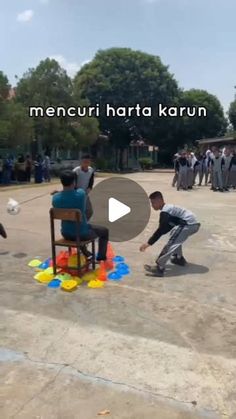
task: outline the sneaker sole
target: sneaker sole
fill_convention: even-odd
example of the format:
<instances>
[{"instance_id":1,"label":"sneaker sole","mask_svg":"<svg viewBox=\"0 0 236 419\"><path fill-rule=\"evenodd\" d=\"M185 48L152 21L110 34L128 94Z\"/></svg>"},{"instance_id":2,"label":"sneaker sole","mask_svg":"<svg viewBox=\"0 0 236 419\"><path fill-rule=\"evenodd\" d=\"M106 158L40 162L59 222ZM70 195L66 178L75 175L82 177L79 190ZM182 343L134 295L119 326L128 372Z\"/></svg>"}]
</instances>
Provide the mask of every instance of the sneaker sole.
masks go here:
<instances>
[{"instance_id":1,"label":"sneaker sole","mask_svg":"<svg viewBox=\"0 0 236 419\"><path fill-rule=\"evenodd\" d=\"M160 274L156 273L157 274L153 273L146 273L145 275L148 277L163 278L164 276L164 274Z\"/></svg>"},{"instance_id":2,"label":"sneaker sole","mask_svg":"<svg viewBox=\"0 0 236 419\"><path fill-rule=\"evenodd\" d=\"M157 270L153 271L151 266L147 265L144 265L144 270L145 268L146 273L150 274L152 276L162 277L164 275L164 271L163 273Z\"/></svg>"}]
</instances>

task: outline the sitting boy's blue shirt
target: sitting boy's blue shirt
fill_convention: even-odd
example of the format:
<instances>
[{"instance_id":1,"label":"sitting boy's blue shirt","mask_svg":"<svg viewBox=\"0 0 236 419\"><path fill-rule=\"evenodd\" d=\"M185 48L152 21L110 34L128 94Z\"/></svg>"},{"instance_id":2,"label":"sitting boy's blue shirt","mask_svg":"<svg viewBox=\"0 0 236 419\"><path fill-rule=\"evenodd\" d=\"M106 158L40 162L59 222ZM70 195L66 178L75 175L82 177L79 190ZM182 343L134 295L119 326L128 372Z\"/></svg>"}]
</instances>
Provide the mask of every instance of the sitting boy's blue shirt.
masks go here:
<instances>
[{"instance_id":1,"label":"sitting boy's blue shirt","mask_svg":"<svg viewBox=\"0 0 236 419\"><path fill-rule=\"evenodd\" d=\"M80 224L80 228L79 230L80 236L86 236L89 231L89 227L87 222L85 213L86 207L86 195L85 191L81 189L71 190L59 192L54 195L52 200L52 204L54 208L70 209L79 209L82 214L82 220ZM61 228L62 235L66 238L70 238L72 239L76 237L76 223L71 221L62 221Z\"/></svg>"}]
</instances>

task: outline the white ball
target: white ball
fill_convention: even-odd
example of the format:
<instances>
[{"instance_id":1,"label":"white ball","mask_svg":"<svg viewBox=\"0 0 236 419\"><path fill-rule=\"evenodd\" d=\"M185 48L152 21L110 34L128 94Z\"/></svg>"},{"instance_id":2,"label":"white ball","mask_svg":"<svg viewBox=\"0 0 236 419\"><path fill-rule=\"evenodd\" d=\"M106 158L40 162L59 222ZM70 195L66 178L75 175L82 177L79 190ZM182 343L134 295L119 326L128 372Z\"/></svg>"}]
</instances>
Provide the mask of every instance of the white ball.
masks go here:
<instances>
[{"instance_id":1,"label":"white ball","mask_svg":"<svg viewBox=\"0 0 236 419\"><path fill-rule=\"evenodd\" d=\"M10 198L7 205L7 210L8 214L12 215L16 215L19 214L19 213L21 209L19 203L11 198Z\"/></svg>"},{"instance_id":2,"label":"white ball","mask_svg":"<svg viewBox=\"0 0 236 419\"><path fill-rule=\"evenodd\" d=\"M20 207L16 207L12 208L7 208L8 215L9 214L11 215L15 215L19 214L19 213L21 209Z\"/></svg>"}]
</instances>

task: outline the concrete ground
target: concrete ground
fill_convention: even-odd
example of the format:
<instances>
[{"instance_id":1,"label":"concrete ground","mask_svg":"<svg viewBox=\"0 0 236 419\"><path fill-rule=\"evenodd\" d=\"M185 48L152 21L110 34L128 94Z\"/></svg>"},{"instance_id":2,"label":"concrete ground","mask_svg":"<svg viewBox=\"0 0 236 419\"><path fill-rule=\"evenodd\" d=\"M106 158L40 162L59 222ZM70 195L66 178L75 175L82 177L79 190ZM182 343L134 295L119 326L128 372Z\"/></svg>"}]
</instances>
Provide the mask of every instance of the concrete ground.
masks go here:
<instances>
[{"instance_id":1,"label":"concrete ground","mask_svg":"<svg viewBox=\"0 0 236 419\"><path fill-rule=\"evenodd\" d=\"M125 255L133 273L120 284L109 283L103 290L93 290L83 287L71 294L56 290L51 290L35 281L27 263L36 256L43 258L50 256L50 244L48 211L51 197L47 195L22 206L22 211L17 217L6 214L6 204L9 197L22 201L50 192L55 186L47 186L0 191L0 220L6 227L9 235L8 240L0 240L0 369L0 419L17 418L28 419L95 419L100 411L106 410L110 412L106 417L113 419L179 419L236 417L236 288L235 284L236 262L236 230L235 215L236 193L214 193L205 187L187 192L178 192L170 186L172 175L167 173L138 173L128 176L142 185L148 193L158 189L165 193L166 201L187 207L196 213L202 225L201 231L185 244L185 256L189 263L185 269L169 265L165 279L154 279L144 276L143 264L152 261L161 248L166 238L143 254L138 252L139 245L146 240L157 225L158 214L153 212L148 227L141 235L130 242L114 244L116 254Z\"/></svg>"}]
</instances>

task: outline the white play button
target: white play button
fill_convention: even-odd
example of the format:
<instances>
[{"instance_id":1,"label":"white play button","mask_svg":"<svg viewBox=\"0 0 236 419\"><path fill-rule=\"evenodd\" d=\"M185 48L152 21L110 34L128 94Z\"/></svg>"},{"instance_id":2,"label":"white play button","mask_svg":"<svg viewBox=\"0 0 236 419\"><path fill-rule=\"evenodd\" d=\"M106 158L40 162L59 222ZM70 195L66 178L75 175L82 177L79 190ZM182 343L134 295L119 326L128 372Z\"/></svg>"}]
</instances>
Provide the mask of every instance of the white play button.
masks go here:
<instances>
[{"instance_id":1,"label":"white play button","mask_svg":"<svg viewBox=\"0 0 236 419\"><path fill-rule=\"evenodd\" d=\"M120 219L131 212L131 208L114 198L109 198L108 216L109 222L113 223L114 222Z\"/></svg>"},{"instance_id":2,"label":"white play button","mask_svg":"<svg viewBox=\"0 0 236 419\"><path fill-rule=\"evenodd\" d=\"M132 180L124 177L115 176L101 181L93 188L89 195L92 205L95 210L89 222L94 225L106 227L109 231L109 238L111 242L126 242L131 240L142 233L149 221L151 210L149 197L140 185Z\"/></svg>"}]
</instances>

